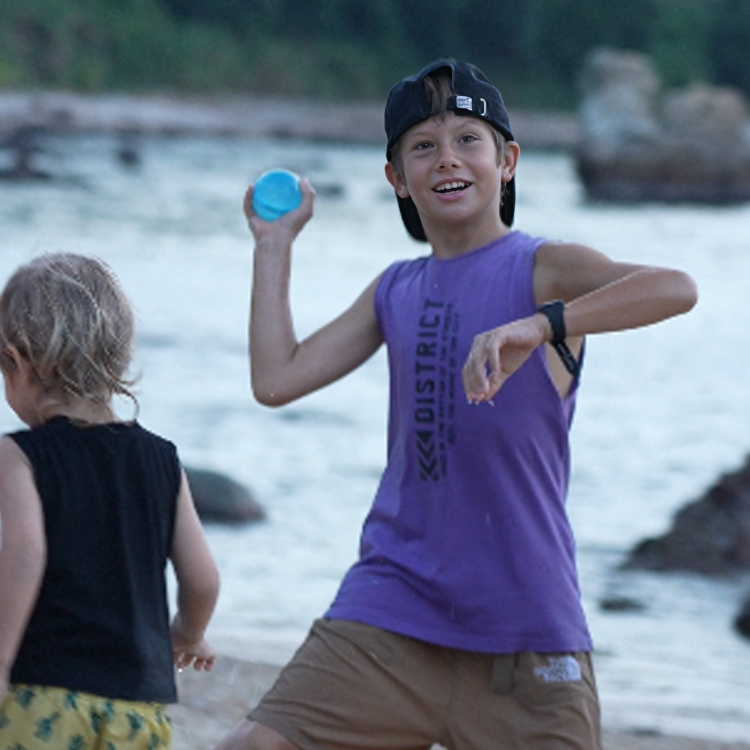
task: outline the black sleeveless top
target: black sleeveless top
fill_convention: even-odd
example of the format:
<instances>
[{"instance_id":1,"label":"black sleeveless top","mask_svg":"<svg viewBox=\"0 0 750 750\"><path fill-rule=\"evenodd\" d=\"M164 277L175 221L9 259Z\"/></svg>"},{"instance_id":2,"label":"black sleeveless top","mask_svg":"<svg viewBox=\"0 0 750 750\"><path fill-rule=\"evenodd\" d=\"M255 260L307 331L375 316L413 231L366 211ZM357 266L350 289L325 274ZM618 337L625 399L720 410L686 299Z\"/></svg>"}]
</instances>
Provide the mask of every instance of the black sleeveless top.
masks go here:
<instances>
[{"instance_id":1,"label":"black sleeveless top","mask_svg":"<svg viewBox=\"0 0 750 750\"><path fill-rule=\"evenodd\" d=\"M79 427L64 417L55 417L39 427L9 435L29 459L43 507L49 559L39 595L11 673L11 682L62 687L114 699L164 703L176 701L176 693L170 636L167 585L165 571L172 543L176 503L180 482L180 465L174 445L142 428L138 423L116 423Z\"/></svg>"}]
</instances>

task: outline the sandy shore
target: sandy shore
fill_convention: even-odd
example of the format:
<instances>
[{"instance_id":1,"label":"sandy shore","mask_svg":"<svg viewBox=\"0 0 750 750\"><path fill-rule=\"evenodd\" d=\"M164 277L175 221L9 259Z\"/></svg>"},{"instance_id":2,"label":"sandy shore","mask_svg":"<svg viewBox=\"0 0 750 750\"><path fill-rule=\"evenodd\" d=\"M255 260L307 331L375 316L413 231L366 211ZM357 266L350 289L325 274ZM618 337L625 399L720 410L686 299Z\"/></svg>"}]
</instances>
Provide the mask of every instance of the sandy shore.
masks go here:
<instances>
[{"instance_id":1,"label":"sandy shore","mask_svg":"<svg viewBox=\"0 0 750 750\"><path fill-rule=\"evenodd\" d=\"M67 92L22 92L0 91L0 135L23 125L37 125L56 132L118 134L126 131L146 135L203 135L245 137L271 137L373 144L385 144L383 126L383 102L352 101L344 103L307 100L278 99L256 96L210 97L180 97L166 94L136 95L86 95ZM579 130L577 116L563 113L544 113L511 110L509 114L516 139L527 149L570 149L578 142Z\"/></svg>"},{"instance_id":2,"label":"sandy shore","mask_svg":"<svg viewBox=\"0 0 750 750\"><path fill-rule=\"evenodd\" d=\"M240 721L270 686L278 673L278 667L221 657L211 673L196 673L190 669L177 676L181 703L170 708L174 729L174 750L210 750L223 735ZM750 744L738 743L723 743L704 740L658 735L640 735L605 731L604 750L750 750Z\"/></svg>"}]
</instances>

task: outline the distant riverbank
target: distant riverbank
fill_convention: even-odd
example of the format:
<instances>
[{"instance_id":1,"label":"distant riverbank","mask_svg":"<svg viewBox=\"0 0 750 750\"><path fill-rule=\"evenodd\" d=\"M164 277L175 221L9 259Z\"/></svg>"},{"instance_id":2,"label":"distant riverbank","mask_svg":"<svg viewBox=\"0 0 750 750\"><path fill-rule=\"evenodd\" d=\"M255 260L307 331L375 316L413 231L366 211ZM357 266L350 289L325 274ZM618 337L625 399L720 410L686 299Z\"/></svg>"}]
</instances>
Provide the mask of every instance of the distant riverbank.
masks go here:
<instances>
[{"instance_id":1,"label":"distant riverbank","mask_svg":"<svg viewBox=\"0 0 750 750\"><path fill-rule=\"evenodd\" d=\"M316 100L298 100L248 96L222 97L182 97L166 94L131 95L127 94L87 95L68 92L24 92L0 91L0 135L25 125L37 126L56 133L86 133L193 136L267 137L374 144L384 143L383 122L383 101L328 102ZM524 149L571 150L580 138L577 117L569 113L532 112L521 110L509 112L515 137Z\"/></svg>"}]
</instances>

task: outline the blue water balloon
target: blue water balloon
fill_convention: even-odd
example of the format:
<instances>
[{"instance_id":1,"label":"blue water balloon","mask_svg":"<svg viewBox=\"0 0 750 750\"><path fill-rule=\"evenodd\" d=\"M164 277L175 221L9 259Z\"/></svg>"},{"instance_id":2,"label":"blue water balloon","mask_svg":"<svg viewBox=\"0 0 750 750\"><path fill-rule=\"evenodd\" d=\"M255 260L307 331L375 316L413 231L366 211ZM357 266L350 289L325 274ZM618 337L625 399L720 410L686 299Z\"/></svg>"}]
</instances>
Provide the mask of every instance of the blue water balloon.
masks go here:
<instances>
[{"instance_id":1,"label":"blue water balloon","mask_svg":"<svg viewBox=\"0 0 750 750\"><path fill-rule=\"evenodd\" d=\"M255 213L262 219L266 221L275 221L289 211L296 209L301 204L302 196L299 184L299 177L291 171L280 169L275 169L263 173L255 183L252 200L252 206Z\"/></svg>"}]
</instances>

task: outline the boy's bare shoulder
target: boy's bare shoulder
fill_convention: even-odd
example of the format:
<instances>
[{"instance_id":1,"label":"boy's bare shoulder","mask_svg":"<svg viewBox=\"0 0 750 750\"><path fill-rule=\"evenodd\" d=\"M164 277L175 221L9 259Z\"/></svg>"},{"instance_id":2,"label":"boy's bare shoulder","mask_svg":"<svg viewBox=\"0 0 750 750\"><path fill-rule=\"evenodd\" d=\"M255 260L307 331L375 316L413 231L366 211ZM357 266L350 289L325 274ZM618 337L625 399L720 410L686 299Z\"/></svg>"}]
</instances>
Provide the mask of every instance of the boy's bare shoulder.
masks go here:
<instances>
[{"instance_id":1,"label":"boy's bare shoulder","mask_svg":"<svg viewBox=\"0 0 750 750\"><path fill-rule=\"evenodd\" d=\"M592 247L577 242L563 241L546 241L536 250L536 266L547 264L560 265L571 261L582 262L602 261L611 262L607 256Z\"/></svg>"},{"instance_id":2,"label":"boy's bare shoulder","mask_svg":"<svg viewBox=\"0 0 750 750\"><path fill-rule=\"evenodd\" d=\"M581 243L569 242L544 242L536 252L534 268L534 292L538 303L554 299L569 301L600 287L613 282L642 267L636 264L616 262L600 251Z\"/></svg>"}]
</instances>

